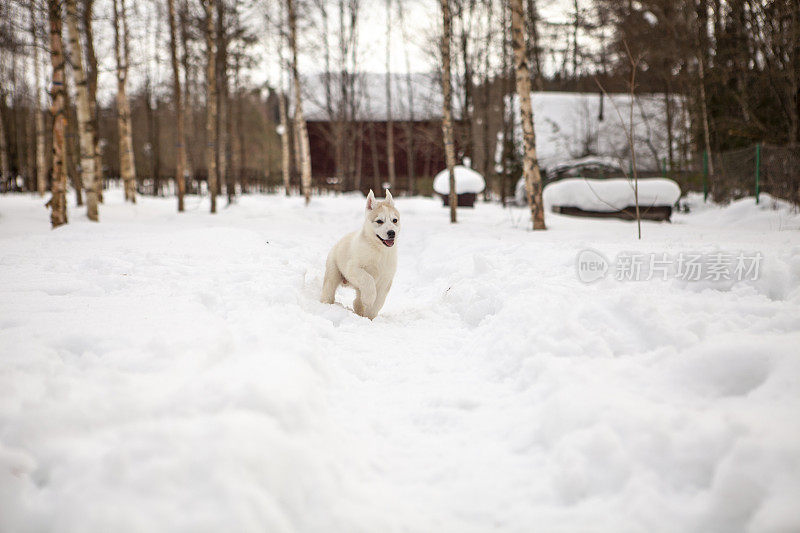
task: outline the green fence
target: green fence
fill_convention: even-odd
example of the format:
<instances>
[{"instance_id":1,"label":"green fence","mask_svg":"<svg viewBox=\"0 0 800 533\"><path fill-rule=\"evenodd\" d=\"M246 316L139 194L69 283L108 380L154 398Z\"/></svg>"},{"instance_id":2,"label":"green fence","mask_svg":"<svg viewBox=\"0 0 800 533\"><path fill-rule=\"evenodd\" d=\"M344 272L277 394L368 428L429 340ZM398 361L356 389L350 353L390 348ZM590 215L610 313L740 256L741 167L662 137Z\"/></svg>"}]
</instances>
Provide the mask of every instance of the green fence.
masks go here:
<instances>
[{"instance_id":1,"label":"green fence","mask_svg":"<svg viewBox=\"0 0 800 533\"><path fill-rule=\"evenodd\" d=\"M752 196L759 202L763 193L792 202L796 206L800 207L800 145L777 146L768 144L757 144L746 148L715 153L710 156L705 152L696 154L685 170L662 173L679 182L683 191L702 191L705 198L718 202L726 203L736 199Z\"/></svg>"}]
</instances>

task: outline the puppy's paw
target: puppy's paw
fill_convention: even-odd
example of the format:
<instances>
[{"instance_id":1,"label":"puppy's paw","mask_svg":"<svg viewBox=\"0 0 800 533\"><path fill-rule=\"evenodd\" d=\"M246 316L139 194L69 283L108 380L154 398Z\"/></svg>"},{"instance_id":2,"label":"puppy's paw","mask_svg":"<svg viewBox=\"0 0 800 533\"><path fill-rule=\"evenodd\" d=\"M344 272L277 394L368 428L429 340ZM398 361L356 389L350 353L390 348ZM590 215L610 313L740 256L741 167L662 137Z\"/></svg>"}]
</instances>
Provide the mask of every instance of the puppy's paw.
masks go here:
<instances>
[{"instance_id":1,"label":"puppy's paw","mask_svg":"<svg viewBox=\"0 0 800 533\"><path fill-rule=\"evenodd\" d=\"M356 314L360 316L364 316L364 306L359 298L358 297L354 300L353 309L353 310Z\"/></svg>"}]
</instances>

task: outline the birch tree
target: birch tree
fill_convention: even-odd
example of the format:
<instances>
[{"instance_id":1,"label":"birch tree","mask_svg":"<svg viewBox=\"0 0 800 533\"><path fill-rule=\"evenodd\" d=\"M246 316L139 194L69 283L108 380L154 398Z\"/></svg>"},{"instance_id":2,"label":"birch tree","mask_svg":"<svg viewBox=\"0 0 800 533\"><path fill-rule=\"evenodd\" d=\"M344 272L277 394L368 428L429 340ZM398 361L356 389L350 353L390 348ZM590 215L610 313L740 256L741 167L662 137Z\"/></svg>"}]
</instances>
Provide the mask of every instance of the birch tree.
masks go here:
<instances>
[{"instance_id":1,"label":"birch tree","mask_svg":"<svg viewBox=\"0 0 800 533\"><path fill-rule=\"evenodd\" d=\"M386 0L386 101L387 123L387 161L390 189L395 189L396 180L395 165L394 138L392 108L391 73L390 59L391 43L391 0Z\"/></svg>"},{"instance_id":2,"label":"birch tree","mask_svg":"<svg viewBox=\"0 0 800 533\"><path fill-rule=\"evenodd\" d=\"M705 0L698 1L696 9L698 33L696 41L697 43L696 51L698 64L698 84L700 92L701 114L701 118L703 130L703 137L704 145L707 156L708 171L711 176L714 176L713 161L711 147L709 121L709 116L707 104L705 68L707 49L707 4Z\"/></svg>"},{"instance_id":3,"label":"birch tree","mask_svg":"<svg viewBox=\"0 0 800 533\"><path fill-rule=\"evenodd\" d=\"M290 186L291 169L290 142L291 144L288 120L287 100L286 95L288 90L286 82L286 66L284 53L285 39L285 34L282 30L285 23L285 4L281 2L280 19L280 30L276 32L278 40L278 49L280 68L279 106L280 126L279 131L281 142L281 159L283 184L286 197L291 195Z\"/></svg>"},{"instance_id":4,"label":"birch tree","mask_svg":"<svg viewBox=\"0 0 800 533\"><path fill-rule=\"evenodd\" d=\"M216 0L215 7L217 16L216 23L215 55L216 73L216 96L217 100L216 129L217 187L216 194L221 194L222 184L225 183L228 205L232 202L231 192L229 188L229 168L227 156L229 153L228 148L229 140L227 124L229 117L228 85L227 66L227 36L225 28L228 24L226 12L225 0Z\"/></svg>"},{"instance_id":5,"label":"birch tree","mask_svg":"<svg viewBox=\"0 0 800 533\"><path fill-rule=\"evenodd\" d=\"M524 30L524 13L522 0L509 0L509 5L511 12L511 28L516 78L516 90L520 105L524 141L523 172L525 183L527 200L531 210L531 214L534 230L542 230L546 229L544 218L542 195L542 181L537 156L531 98L531 89Z\"/></svg>"},{"instance_id":6,"label":"birch tree","mask_svg":"<svg viewBox=\"0 0 800 533\"><path fill-rule=\"evenodd\" d=\"M357 0L338 0L339 18L339 93L338 110L334 129L337 166L342 169L338 172L343 176L345 190L351 189L359 190L361 186L361 167L363 155L362 145L365 133L363 125L357 123L356 117L359 106L360 91L358 90L359 70L358 58L359 16L361 2ZM355 145L355 150L350 149Z\"/></svg>"},{"instance_id":7,"label":"birch tree","mask_svg":"<svg viewBox=\"0 0 800 533\"><path fill-rule=\"evenodd\" d=\"M288 123L286 94L282 87L279 95L280 117L280 127L282 166L282 175L284 188L286 196L290 196L290 179L291 173L290 140L289 127Z\"/></svg>"},{"instance_id":8,"label":"birch tree","mask_svg":"<svg viewBox=\"0 0 800 533\"><path fill-rule=\"evenodd\" d=\"M93 0L84 0L83 9L83 25L86 48L86 62L87 88L89 96L90 112L93 125L92 129L95 161L95 185L99 202L103 202L103 172L102 157L99 140L99 123L97 107L97 95L98 63L94 47L93 24Z\"/></svg>"},{"instance_id":9,"label":"birch tree","mask_svg":"<svg viewBox=\"0 0 800 533\"><path fill-rule=\"evenodd\" d=\"M81 176L79 175L78 170L80 155L79 138L77 124L77 114L73 112L74 108L72 104L71 96L74 91L72 86L74 77L70 63L69 54L65 51L65 76L64 109L66 110L65 151L65 156L67 179L71 185L75 194L76 206L81 207L84 205L83 200L83 192ZM65 4L62 0L62 11Z\"/></svg>"},{"instance_id":10,"label":"birch tree","mask_svg":"<svg viewBox=\"0 0 800 533\"><path fill-rule=\"evenodd\" d=\"M120 171L124 184L125 200L136 203L136 177L131 127L131 117L130 106L126 93L127 78L129 63L129 39L125 0L113 0L114 46L117 69L117 117L119 135Z\"/></svg>"},{"instance_id":11,"label":"birch tree","mask_svg":"<svg viewBox=\"0 0 800 533\"><path fill-rule=\"evenodd\" d=\"M48 0L48 7L50 34L50 52L52 69L51 112L53 118L52 141L53 149L51 197L48 203L51 210L51 226L55 228L68 222L67 217L66 192L67 184L65 164L65 138L66 120L65 97L65 61L62 37L62 13L61 0Z\"/></svg>"},{"instance_id":12,"label":"birch tree","mask_svg":"<svg viewBox=\"0 0 800 533\"><path fill-rule=\"evenodd\" d=\"M470 50L470 42L473 31L474 15L476 4L475 0L464 1L455 2L456 10L455 20L459 29L455 55L461 60L461 65L456 60L456 82L464 98L460 101L461 120L466 130L466 134L462 136L463 142L462 153L469 156L474 162L473 142L475 126L473 118L474 100L474 79L475 66L473 62L473 56Z\"/></svg>"},{"instance_id":13,"label":"birch tree","mask_svg":"<svg viewBox=\"0 0 800 533\"><path fill-rule=\"evenodd\" d=\"M493 3L489 2L487 6L486 15L486 24L484 40L486 50L483 56L484 63L483 70L483 99L481 140L483 156L483 161L482 170L486 181L490 184L494 182L494 151L492 150L490 121L491 97L491 85L490 81L492 73L492 69L490 53L494 39L493 38ZM484 190L484 199L488 200L492 188L489 184Z\"/></svg>"},{"instance_id":14,"label":"birch tree","mask_svg":"<svg viewBox=\"0 0 800 533\"><path fill-rule=\"evenodd\" d=\"M218 185L218 181L216 161L216 145L217 141L216 134L217 111L216 66L214 10L215 10L214 0L201 0L204 9L206 26L205 30L206 48L206 129L207 140L206 147L206 160L208 175L208 188L211 200L211 213L216 213L216 200Z\"/></svg>"},{"instance_id":15,"label":"birch tree","mask_svg":"<svg viewBox=\"0 0 800 533\"><path fill-rule=\"evenodd\" d=\"M87 217L93 221L98 221L98 201L95 180L96 176L95 167L94 141L93 128L87 84L86 72L84 66L82 49L78 29L78 18L76 0L66 0L67 20L72 63L72 71L77 92L77 110L81 173L80 181L86 193Z\"/></svg>"},{"instance_id":16,"label":"birch tree","mask_svg":"<svg viewBox=\"0 0 800 533\"><path fill-rule=\"evenodd\" d=\"M544 80L541 63L541 49L538 28L538 24L539 18L536 0L527 0L527 16L526 18L527 32L530 38L528 45L528 60L533 62L533 68L531 70L532 83L536 90L540 91L544 90Z\"/></svg>"},{"instance_id":17,"label":"birch tree","mask_svg":"<svg viewBox=\"0 0 800 533\"><path fill-rule=\"evenodd\" d=\"M405 77L407 96L408 119L405 123L406 150L408 179L408 191L410 196L413 196L415 192L415 166L414 131L414 120L415 115L414 102L414 95L408 47L409 38L406 30L404 9L402 3L398 1L398 17L404 41L404 55L406 71Z\"/></svg>"},{"instance_id":18,"label":"birch tree","mask_svg":"<svg viewBox=\"0 0 800 533\"><path fill-rule=\"evenodd\" d=\"M406 145L406 159L408 187L408 194L412 197L415 193L415 167L416 161L414 139L414 98L410 70L406 71L406 83L408 95L408 120L405 121L404 126Z\"/></svg>"},{"instance_id":19,"label":"birch tree","mask_svg":"<svg viewBox=\"0 0 800 533\"><path fill-rule=\"evenodd\" d=\"M188 0L180 0L180 6L178 15L181 40L181 66L184 74L183 99L183 103L187 112L184 115L184 128L185 134L183 143L185 143L184 150L186 156L184 176L193 176L193 169L198 166L191 151L188 150L189 140L193 138L194 130L194 125L193 110L195 109L196 97L197 92L192 90L194 77L193 76L194 69L192 67L190 60L191 56L189 43L190 37L189 5Z\"/></svg>"},{"instance_id":20,"label":"birch tree","mask_svg":"<svg viewBox=\"0 0 800 533\"><path fill-rule=\"evenodd\" d=\"M456 211L457 199L454 168L456 164L452 116L451 56L451 18L449 0L441 0L441 6L443 25L443 29L441 45L442 65L443 111L442 125L445 150L446 162L449 173L449 193L450 219L451 223L457 223Z\"/></svg>"},{"instance_id":21,"label":"birch tree","mask_svg":"<svg viewBox=\"0 0 800 533\"><path fill-rule=\"evenodd\" d=\"M506 195L508 188L509 166L514 149L514 132L513 105L510 105L505 95L509 95L512 91L511 83L512 83L509 39L508 38L510 22L508 2L502 1L501 23L502 29L501 33L502 39L501 53L502 69L502 75L503 114L502 137L500 192L500 203L504 208L506 204Z\"/></svg>"},{"instance_id":22,"label":"birch tree","mask_svg":"<svg viewBox=\"0 0 800 533\"><path fill-rule=\"evenodd\" d=\"M173 103L176 115L176 146L177 150L175 175L178 203L178 212L184 212L186 157L184 118L184 104L182 100L182 94L179 65L177 53L177 40L176 19L175 0L168 0L168 19L170 30L170 53L173 78Z\"/></svg>"},{"instance_id":23,"label":"birch tree","mask_svg":"<svg viewBox=\"0 0 800 533\"><path fill-rule=\"evenodd\" d=\"M300 166L301 172L301 184L306 204L310 203L311 175L311 166L309 141L307 129L302 107L301 85L299 75L297 54L296 25L297 26L295 5L293 0L287 0L290 35L289 33L290 45L290 51L292 55L292 73L294 86L295 100L295 126L299 143Z\"/></svg>"},{"instance_id":24,"label":"birch tree","mask_svg":"<svg viewBox=\"0 0 800 533\"><path fill-rule=\"evenodd\" d=\"M33 65L35 84L34 89L33 108L35 128L35 170L37 190L40 196L44 195L46 187L47 171L45 120L44 113L41 107L41 68L39 56L39 51L40 41L36 23L37 17L37 4L36 0L30 0L31 39L33 46Z\"/></svg>"},{"instance_id":25,"label":"birch tree","mask_svg":"<svg viewBox=\"0 0 800 533\"><path fill-rule=\"evenodd\" d=\"M6 137L5 125L3 124L2 114L0 114L0 179L4 179L11 176L8 145ZM5 91L0 90L0 96L4 101L6 97Z\"/></svg>"}]
</instances>

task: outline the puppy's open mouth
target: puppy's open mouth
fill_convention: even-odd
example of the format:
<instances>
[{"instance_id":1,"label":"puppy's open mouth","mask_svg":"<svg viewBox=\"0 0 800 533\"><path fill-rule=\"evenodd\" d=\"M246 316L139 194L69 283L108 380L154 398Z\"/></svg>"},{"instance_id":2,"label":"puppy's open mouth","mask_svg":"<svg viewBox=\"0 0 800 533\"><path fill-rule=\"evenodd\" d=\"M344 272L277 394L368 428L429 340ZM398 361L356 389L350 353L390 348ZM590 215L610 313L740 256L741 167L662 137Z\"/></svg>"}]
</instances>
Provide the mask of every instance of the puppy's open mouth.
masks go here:
<instances>
[{"instance_id":1,"label":"puppy's open mouth","mask_svg":"<svg viewBox=\"0 0 800 533\"><path fill-rule=\"evenodd\" d=\"M377 235L376 235L378 238L384 245L388 247L392 247L394 244L394 239L384 239Z\"/></svg>"}]
</instances>

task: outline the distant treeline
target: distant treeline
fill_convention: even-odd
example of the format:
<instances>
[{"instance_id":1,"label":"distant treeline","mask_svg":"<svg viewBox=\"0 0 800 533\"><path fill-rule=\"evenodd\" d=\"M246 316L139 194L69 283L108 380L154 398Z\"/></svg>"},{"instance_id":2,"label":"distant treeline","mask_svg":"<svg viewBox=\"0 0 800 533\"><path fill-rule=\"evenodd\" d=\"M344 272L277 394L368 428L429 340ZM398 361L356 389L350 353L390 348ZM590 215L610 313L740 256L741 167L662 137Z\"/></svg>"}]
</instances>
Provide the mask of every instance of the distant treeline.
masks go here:
<instances>
[{"instance_id":1,"label":"distant treeline","mask_svg":"<svg viewBox=\"0 0 800 533\"><path fill-rule=\"evenodd\" d=\"M339 74L323 77L328 126L320 130L330 138L330 163L342 187L353 188L361 181L353 176L362 163L352 148L366 142L355 129L363 102L356 81L362 69L359 43L365 9L384 9L364 0L146 0L134 6L127 0L8 0L0 6L0 170L6 186L43 192L65 175L81 194L83 173L90 184L121 176L130 187L147 178L150 192L158 194L164 181L176 179L176 190L195 191L197 181L207 181L215 193L227 192L230 200L250 183L306 189L312 185L308 136L302 110L307 88L300 86L304 67L297 54L311 54L318 70ZM670 139L685 137L673 124L688 124L694 153L715 153L761 143L787 145L800 143L800 3L796 0L577 0L565 6L567 16L556 21L543 18L537 0L523 0L525 43L532 90L664 94L665 115L661 124ZM458 160L468 158L488 177L502 175L491 183L513 183L519 171L512 113L504 104L515 91L510 2L501 0L445 0L451 31L452 83L458 122ZM426 70L439 72L441 63L440 35L416 35L418 21L408 18L404 0L388 0L386 7L386 44L385 57L405 55L409 79L408 43L414 41L431 55ZM113 58L99 66L94 44L99 26L106 37L113 31ZM282 77L271 86L255 86L251 73L277 65ZM394 138L372 144L384 146L388 181L395 182ZM115 73L115 87L97 88L100 69ZM137 28L154 46L131 46L130 28ZM416 148L431 141L422 138L407 140L410 167ZM400 122L388 109L393 96L387 83L387 123ZM506 141L499 158L494 149L498 131ZM673 94L684 97L689 107L671 105ZM670 169L681 163L677 154L666 154ZM413 91L405 92L407 109L414 110ZM98 101L98 93L116 95L106 103ZM396 128L375 126L374 131L393 132ZM675 113L686 113L686 120L675 120ZM191 181L182 187L178 182L184 176ZM102 189L91 190L102 200Z\"/></svg>"}]
</instances>

